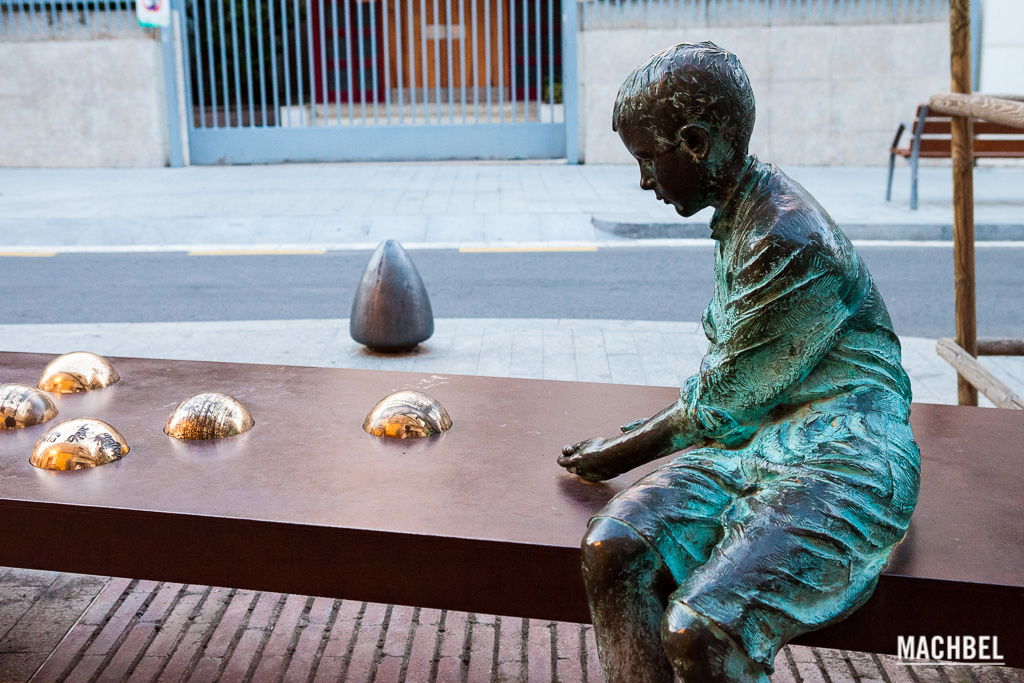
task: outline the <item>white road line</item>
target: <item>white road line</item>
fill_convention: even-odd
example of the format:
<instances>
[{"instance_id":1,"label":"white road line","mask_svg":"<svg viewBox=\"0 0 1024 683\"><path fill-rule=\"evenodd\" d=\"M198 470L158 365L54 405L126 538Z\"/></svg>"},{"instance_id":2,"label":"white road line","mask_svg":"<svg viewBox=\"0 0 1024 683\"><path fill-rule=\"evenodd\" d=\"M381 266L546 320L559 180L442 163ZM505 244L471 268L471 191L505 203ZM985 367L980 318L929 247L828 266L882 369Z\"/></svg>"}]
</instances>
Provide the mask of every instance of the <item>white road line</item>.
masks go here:
<instances>
[{"instance_id":1,"label":"white road line","mask_svg":"<svg viewBox=\"0 0 1024 683\"><path fill-rule=\"evenodd\" d=\"M598 247L594 245L587 246L583 245L577 246L554 246L546 245L544 246L518 246L462 247L458 249L459 253L539 253L562 252L590 252L597 251Z\"/></svg>"},{"instance_id":2,"label":"white road line","mask_svg":"<svg viewBox=\"0 0 1024 683\"><path fill-rule=\"evenodd\" d=\"M952 241L928 240L856 240L851 240L856 247L889 247L946 248L950 249L954 246ZM988 241L982 240L975 242L975 249L990 248L1024 248L1024 240L994 240Z\"/></svg>"},{"instance_id":3,"label":"white road line","mask_svg":"<svg viewBox=\"0 0 1024 683\"><path fill-rule=\"evenodd\" d=\"M326 252L322 249L265 249L259 248L251 249L215 249L191 250L188 252L190 256L234 256L257 255L320 255Z\"/></svg>"}]
</instances>

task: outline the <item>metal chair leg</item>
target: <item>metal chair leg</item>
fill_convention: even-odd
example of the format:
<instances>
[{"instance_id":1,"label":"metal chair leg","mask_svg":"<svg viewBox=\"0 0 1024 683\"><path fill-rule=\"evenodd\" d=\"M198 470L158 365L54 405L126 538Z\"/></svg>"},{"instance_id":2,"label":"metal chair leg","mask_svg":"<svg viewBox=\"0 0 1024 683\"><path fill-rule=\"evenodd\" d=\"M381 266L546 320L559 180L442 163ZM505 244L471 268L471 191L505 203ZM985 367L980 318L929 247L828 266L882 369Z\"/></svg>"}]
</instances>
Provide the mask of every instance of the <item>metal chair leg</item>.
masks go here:
<instances>
[{"instance_id":1,"label":"metal chair leg","mask_svg":"<svg viewBox=\"0 0 1024 683\"><path fill-rule=\"evenodd\" d=\"M885 199L887 202L891 200L892 187L894 172L895 154L890 154L888 169L888 178Z\"/></svg>"},{"instance_id":2,"label":"metal chair leg","mask_svg":"<svg viewBox=\"0 0 1024 683\"><path fill-rule=\"evenodd\" d=\"M911 186L910 209L913 210L918 210L918 158L913 158L911 161Z\"/></svg>"},{"instance_id":3,"label":"metal chair leg","mask_svg":"<svg viewBox=\"0 0 1024 683\"><path fill-rule=\"evenodd\" d=\"M918 173L920 154L921 141L925 128L925 124L928 114L928 109L927 105L923 105L919 108L917 120L915 124L911 158L911 176L912 180L910 206L910 210L917 210L918 206Z\"/></svg>"},{"instance_id":4,"label":"metal chair leg","mask_svg":"<svg viewBox=\"0 0 1024 683\"><path fill-rule=\"evenodd\" d=\"M891 201L891 197L895 158L896 154L902 134L907 129L907 125L901 122L898 127L890 148L889 166L888 173L888 179L886 193L886 201Z\"/></svg>"}]
</instances>

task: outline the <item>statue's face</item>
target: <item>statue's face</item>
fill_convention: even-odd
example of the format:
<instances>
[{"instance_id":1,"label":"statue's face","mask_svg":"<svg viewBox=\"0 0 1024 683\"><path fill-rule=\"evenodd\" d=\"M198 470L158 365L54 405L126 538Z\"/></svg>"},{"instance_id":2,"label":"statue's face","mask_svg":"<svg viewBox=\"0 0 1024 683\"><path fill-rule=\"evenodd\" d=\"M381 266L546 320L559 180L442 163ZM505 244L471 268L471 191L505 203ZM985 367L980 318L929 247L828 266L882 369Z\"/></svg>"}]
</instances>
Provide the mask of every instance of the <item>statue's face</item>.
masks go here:
<instances>
[{"instance_id":1,"label":"statue's face","mask_svg":"<svg viewBox=\"0 0 1024 683\"><path fill-rule=\"evenodd\" d=\"M669 133L658 131L655 127L629 124L620 124L619 135L630 154L637 160L641 172L640 185L643 190L653 190L658 199L673 206L680 215L688 217L709 205L709 176L706 163L707 149L706 134L694 150L692 137L683 135L679 130Z\"/></svg>"}]
</instances>

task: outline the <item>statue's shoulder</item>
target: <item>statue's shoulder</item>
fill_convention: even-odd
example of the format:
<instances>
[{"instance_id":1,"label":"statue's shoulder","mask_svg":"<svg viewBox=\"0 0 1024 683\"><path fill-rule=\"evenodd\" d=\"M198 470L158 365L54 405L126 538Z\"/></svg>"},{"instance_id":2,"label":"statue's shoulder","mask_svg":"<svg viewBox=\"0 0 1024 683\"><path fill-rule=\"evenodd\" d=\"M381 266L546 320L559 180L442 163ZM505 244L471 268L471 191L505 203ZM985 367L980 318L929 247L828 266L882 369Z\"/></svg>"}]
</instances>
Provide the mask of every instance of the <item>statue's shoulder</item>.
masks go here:
<instances>
[{"instance_id":1,"label":"statue's shoulder","mask_svg":"<svg viewBox=\"0 0 1024 683\"><path fill-rule=\"evenodd\" d=\"M748 195L749 204L742 213L745 222L742 243L737 245L737 261L750 263L753 259L787 264L787 270L815 269L853 275L856 271L857 258L853 247L828 213L806 189L774 165L762 163L756 190Z\"/></svg>"},{"instance_id":2,"label":"statue's shoulder","mask_svg":"<svg viewBox=\"0 0 1024 683\"><path fill-rule=\"evenodd\" d=\"M803 185L772 164L767 170L765 199L773 209L770 213L771 219L764 224L763 240L800 253L803 258L809 258L841 266L856 258L854 249L836 222Z\"/></svg>"}]
</instances>

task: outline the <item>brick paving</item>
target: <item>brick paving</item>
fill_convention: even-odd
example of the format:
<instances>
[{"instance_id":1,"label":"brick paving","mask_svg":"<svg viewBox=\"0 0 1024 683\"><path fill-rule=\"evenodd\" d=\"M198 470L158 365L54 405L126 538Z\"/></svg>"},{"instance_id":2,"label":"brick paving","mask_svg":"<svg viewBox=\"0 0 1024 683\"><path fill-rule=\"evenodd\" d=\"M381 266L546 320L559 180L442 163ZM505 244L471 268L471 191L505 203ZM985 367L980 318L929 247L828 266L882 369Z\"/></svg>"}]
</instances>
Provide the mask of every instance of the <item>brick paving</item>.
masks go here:
<instances>
[{"instance_id":1,"label":"brick paving","mask_svg":"<svg viewBox=\"0 0 1024 683\"><path fill-rule=\"evenodd\" d=\"M106 578L17 569L0 568L0 681L22 681L27 679L52 650L56 647L70 627L84 612L98 592L108 582Z\"/></svg>"},{"instance_id":2,"label":"brick paving","mask_svg":"<svg viewBox=\"0 0 1024 683\"><path fill-rule=\"evenodd\" d=\"M111 578L30 680L43 681L187 681L234 680L269 681L601 681L592 629L584 625L290 595ZM0 676L18 677L13 669L0 668Z\"/></svg>"},{"instance_id":3,"label":"brick paving","mask_svg":"<svg viewBox=\"0 0 1024 683\"><path fill-rule=\"evenodd\" d=\"M0 646L0 681L321 681L500 682L511 681L584 683L602 681L592 627L588 625L546 621L221 588L13 570L24 584L62 581L101 586L88 608L60 640L60 630L50 632L50 641L59 641L47 658L44 649L13 658L8 649L17 642L6 636ZM790 645L776 658L773 683L880 681L891 683L934 681L988 683L1024 681L1024 671L994 667L910 667L889 656ZM24 614L15 623L36 634L55 621L40 622L38 614L52 608L39 603L32 604L35 616Z\"/></svg>"}]
</instances>

